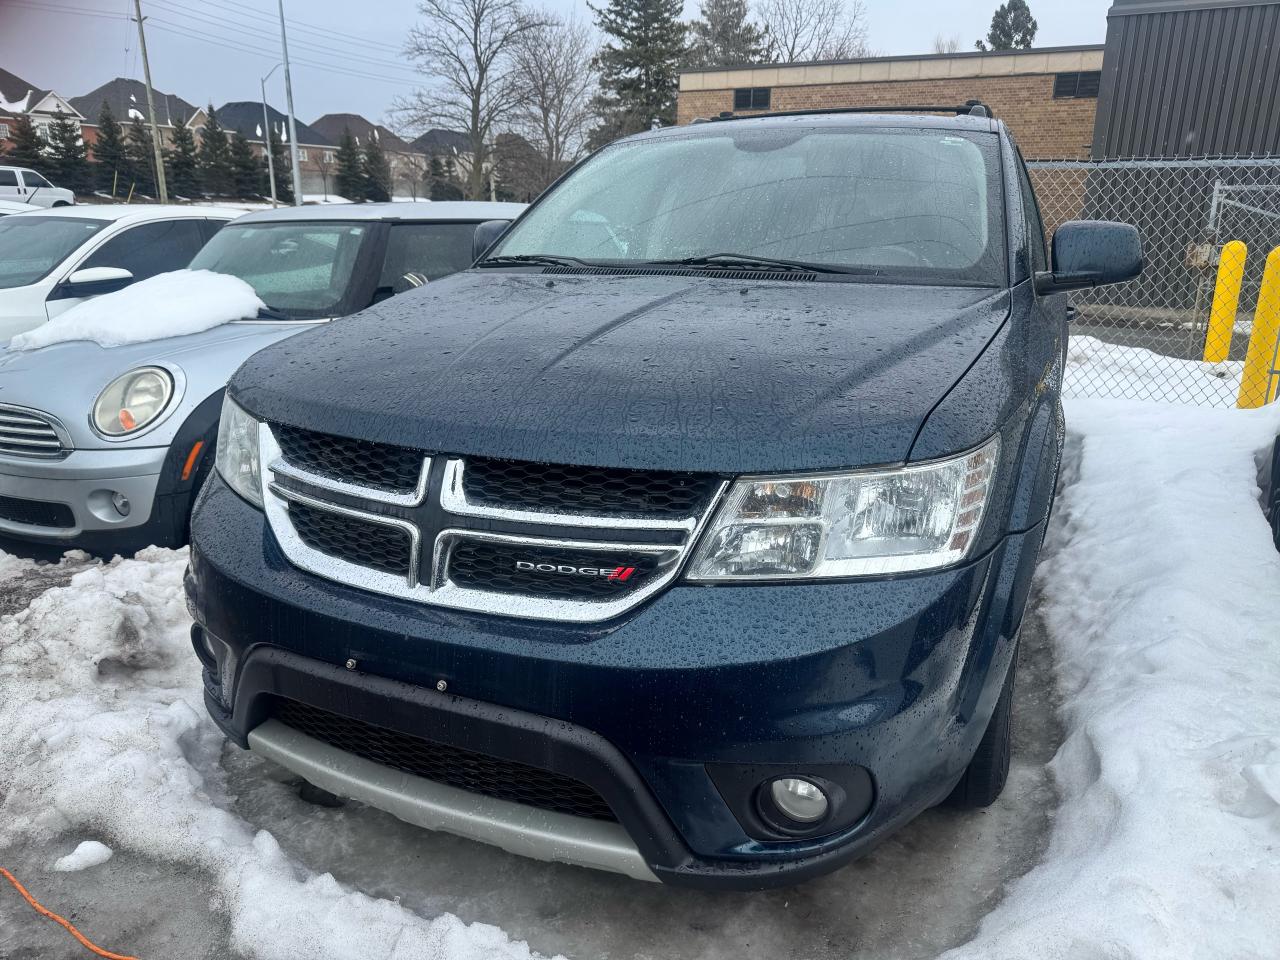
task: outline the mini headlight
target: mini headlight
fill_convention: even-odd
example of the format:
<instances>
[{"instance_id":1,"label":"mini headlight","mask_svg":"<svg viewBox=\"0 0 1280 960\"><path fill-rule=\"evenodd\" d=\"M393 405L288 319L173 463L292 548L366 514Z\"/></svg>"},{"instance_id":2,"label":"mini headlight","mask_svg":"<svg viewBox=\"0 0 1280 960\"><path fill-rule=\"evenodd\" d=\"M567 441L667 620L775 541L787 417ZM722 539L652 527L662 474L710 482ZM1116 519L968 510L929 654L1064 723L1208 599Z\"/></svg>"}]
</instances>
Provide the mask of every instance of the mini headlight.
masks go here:
<instances>
[{"instance_id":1,"label":"mini headlight","mask_svg":"<svg viewBox=\"0 0 1280 960\"><path fill-rule=\"evenodd\" d=\"M219 425L215 462L216 469L226 483L243 498L258 507L263 506L259 452L259 422L234 402L228 393L224 398Z\"/></svg>"},{"instance_id":2,"label":"mini headlight","mask_svg":"<svg viewBox=\"0 0 1280 960\"><path fill-rule=\"evenodd\" d=\"M159 367L139 367L115 379L102 390L95 402L92 412L93 423L97 431L107 437L122 437L143 429L155 421L166 408L173 396L174 388L173 378L167 370Z\"/></svg>"},{"instance_id":3,"label":"mini headlight","mask_svg":"<svg viewBox=\"0 0 1280 960\"><path fill-rule=\"evenodd\" d=\"M712 581L783 578L813 578L875 575L932 569L958 562L968 554L984 512L998 455L998 436L976 450L949 460L885 470L764 478L744 478L736 481L700 543L687 574L688 579Z\"/></svg>"}]
</instances>

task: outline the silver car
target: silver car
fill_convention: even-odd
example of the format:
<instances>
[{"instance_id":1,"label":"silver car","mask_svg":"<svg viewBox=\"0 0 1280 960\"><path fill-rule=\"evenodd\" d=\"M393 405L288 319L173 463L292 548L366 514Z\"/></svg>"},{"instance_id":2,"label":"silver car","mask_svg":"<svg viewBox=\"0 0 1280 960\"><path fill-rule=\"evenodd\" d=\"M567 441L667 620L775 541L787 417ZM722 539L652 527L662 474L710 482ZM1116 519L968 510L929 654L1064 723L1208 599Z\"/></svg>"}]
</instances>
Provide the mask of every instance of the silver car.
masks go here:
<instances>
[{"instance_id":1,"label":"silver car","mask_svg":"<svg viewBox=\"0 0 1280 960\"><path fill-rule=\"evenodd\" d=\"M147 544L178 545L185 542L191 504L213 460L222 395L229 378L248 356L272 343L465 267L524 206L480 201L311 206L253 213L226 225L196 256L189 267L234 275L248 282L267 306L259 314L191 335L106 348L89 341L62 342L31 351L0 350L0 536L101 552L127 552Z\"/></svg>"}]
</instances>

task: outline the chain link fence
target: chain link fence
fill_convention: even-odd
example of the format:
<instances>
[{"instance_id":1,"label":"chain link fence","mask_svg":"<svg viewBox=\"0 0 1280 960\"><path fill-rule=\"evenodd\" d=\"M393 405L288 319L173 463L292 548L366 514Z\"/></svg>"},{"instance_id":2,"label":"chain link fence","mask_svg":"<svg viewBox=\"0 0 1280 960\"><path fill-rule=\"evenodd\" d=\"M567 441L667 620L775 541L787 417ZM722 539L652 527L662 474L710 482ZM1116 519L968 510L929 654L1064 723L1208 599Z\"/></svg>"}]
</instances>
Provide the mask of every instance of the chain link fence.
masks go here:
<instances>
[{"instance_id":1,"label":"chain link fence","mask_svg":"<svg viewBox=\"0 0 1280 960\"><path fill-rule=\"evenodd\" d=\"M1136 224L1143 237L1146 266L1141 277L1124 284L1071 294L1075 311L1066 388L1068 395L1167 400L1219 406L1257 406L1275 399L1280 373L1275 334L1280 324L1280 254L1271 258L1272 270L1264 270L1271 252L1280 246L1280 157L1171 160L1037 161L1028 163L1049 237L1060 223L1073 219L1119 220Z\"/></svg>"}]
</instances>

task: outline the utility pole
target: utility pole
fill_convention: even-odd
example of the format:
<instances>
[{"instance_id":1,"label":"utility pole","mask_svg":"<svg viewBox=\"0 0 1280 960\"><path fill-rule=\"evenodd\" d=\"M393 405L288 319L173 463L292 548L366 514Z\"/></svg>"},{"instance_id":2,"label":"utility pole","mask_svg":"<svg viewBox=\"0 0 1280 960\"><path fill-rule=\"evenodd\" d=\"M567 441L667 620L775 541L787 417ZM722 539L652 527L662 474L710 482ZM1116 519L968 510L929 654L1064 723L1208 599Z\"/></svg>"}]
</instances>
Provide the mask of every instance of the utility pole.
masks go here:
<instances>
[{"instance_id":1,"label":"utility pole","mask_svg":"<svg viewBox=\"0 0 1280 960\"><path fill-rule=\"evenodd\" d=\"M298 153L296 129L287 44L286 30L283 0L278 0L281 31L282 48L289 131L290 151L295 206L301 206L303 201L301 176Z\"/></svg>"},{"instance_id":2,"label":"utility pole","mask_svg":"<svg viewBox=\"0 0 1280 960\"><path fill-rule=\"evenodd\" d=\"M168 199L163 160L162 145L156 115L150 71L140 4L141 0L134 0L141 55L143 63L150 129L153 141L154 160L156 171L156 180L160 202L167 203Z\"/></svg>"},{"instance_id":3,"label":"utility pole","mask_svg":"<svg viewBox=\"0 0 1280 960\"><path fill-rule=\"evenodd\" d=\"M274 164L271 137L272 133L272 128L270 123L265 86L266 81L282 64L276 64L268 74L261 78L264 133L264 145L267 158L272 206L275 209L278 205L277 190L275 180Z\"/></svg>"}]
</instances>

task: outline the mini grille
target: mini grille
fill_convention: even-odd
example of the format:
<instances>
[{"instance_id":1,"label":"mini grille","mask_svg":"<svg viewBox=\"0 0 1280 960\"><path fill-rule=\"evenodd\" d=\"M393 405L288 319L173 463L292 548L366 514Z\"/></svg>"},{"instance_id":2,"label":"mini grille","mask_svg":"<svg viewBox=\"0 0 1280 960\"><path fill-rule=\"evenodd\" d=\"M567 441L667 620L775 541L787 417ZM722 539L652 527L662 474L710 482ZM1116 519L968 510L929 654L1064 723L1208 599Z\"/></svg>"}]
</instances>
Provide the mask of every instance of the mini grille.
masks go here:
<instances>
[{"instance_id":1,"label":"mini grille","mask_svg":"<svg viewBox=\"0 0 1280 960\"><path fill-rule=\"evenodd\" d=\"M469 459L464 472L462 485L469 499L484 504L522 507L573 513L579 512L636 514L664 518L686 518L699 514L720 482L718 477L692 473L668 473L606 468L566 466L488 459Z\"/></svg>"},{"instance_id":2,"label":"mini grille","mask_svg":"<svg viewBox=\"0 0 1280 960\"><path fill-rule=\"evenodd\" d=\"M276 423L271 428L285 460L292 465L343 481L391 490L413 490L417 484L425 453L414 449L314 432Z\"/></svg>"},{"instance_id":3,"label":"mini grille","mask_svg":"<svg viewBox=\"0 0 1280 960\"><path fill-rule=\"evenodd\" d=\"M0 407L0 454L50 459L63 456L66 451L52 424L37 414L6 407Z\"/></svg>"},{"instance_id":4,"label":"mini grille","mask_svg":"<svg viewBox=\"0 0 1280 960\"><path fill-rule=\"evenodd\" d=\"M74 516L70 507L64 504L0 496L0 519L35 526L67 529L75 526Z\"/></svg>"},{"instance_id":5,"label":"mini grille","mask_svg":"<svg viewBox=\"0 0 1280 960\"><path fill-rule=\"evenodd\" d=\"M567 550L463 540L454 546L449 558L448 578L457 585L487 591L554 599L592 600L613 599L625 596L644 584L657 568L657 560L651 555L628 556L614 552ZM607 576L555 570L521 570L516 567L520 561L546 566L620 570L620 576L611 579Z\"/></svg>"},{"instance_id":6,"label":"mini grille","mask_svg":"<svg viewBox=\"0 0 1280 960\"><path fill-rule=\"evenodd\" d=\"M410 572L411 543L408 535L400 529L309 507L295 502L290 502L288 508L290 519L299 537L310 547L325 554L356 564L404 576Z\"/></svg>"},{"instance_id":7,"label":"mini grille","mask_svg":"<svg viewBox=\"0 0 1280 960\"><path fill-rule=\"evenodd\" d=\"M274 718L300 732L368 760L439 783L491 797L566 814L600 820L616 820L606 801L593 788L563 775L387 729L294 701L277 700L274 710Z\"/></svg>"}]
</instances>

